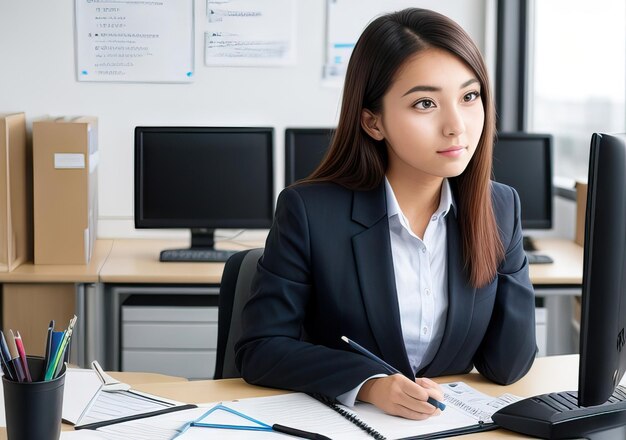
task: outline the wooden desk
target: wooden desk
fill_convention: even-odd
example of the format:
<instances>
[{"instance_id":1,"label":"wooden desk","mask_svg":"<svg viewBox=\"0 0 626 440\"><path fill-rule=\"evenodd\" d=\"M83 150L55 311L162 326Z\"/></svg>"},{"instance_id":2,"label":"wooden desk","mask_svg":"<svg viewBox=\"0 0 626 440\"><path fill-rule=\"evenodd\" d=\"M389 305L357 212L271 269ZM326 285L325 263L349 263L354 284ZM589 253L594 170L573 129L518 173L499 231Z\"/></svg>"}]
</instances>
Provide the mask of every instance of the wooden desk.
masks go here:
<instances>
[{"instance_id":1,"label":"wooden desk","mask_svg":"<svg viewBox=\"0 0 626 440\"><path fill-rule=\"evenodd\" d=\"M483 393L496 397L504 393L510 393L524 397L555 391L577 390L578 370L578 355L561 356L537 358L529 373L517 383L507 386L499 386L488 381L477 373L437 378L437 382L443 383L462 380ZM225 380L164 383L143 383L135 385L136 389L175 400L190 403L205 403L221 400L230 400L239 398L267 396L285 393L285 391L254 386L247 384L242 379L225 379ZM491 432L475 434L458 438L476 439L529 438L501 430ZM241 438L246 438L245 433Z\"/></svg>"},{"instance_id":2,"label":"wooden desk","mask_svg":"<svg viewBox=\"0 0 626 440\"><path fill-rule=\"evenodd\" d=\"M25 342L29 354L43 355L46 332L50 320L54 318L57 328L65 327L74 314L80 317L72 342L72 362L83 366L88 358L97 358L96 354L88 350L95 335L92 329L96 328L100 320L98 306L96 299L100 272L113 246L113 240L97 240L90 263L86 265L35 265L31 262L23 264L11 272L0 273L0 283L2 283L2 322L5 333L10 328L19 330Z\"/></svg>"},{"instance_id":3,"label":"wooden desk","mask_svg":"<svg viewBox=\"0 0 626 440\"><path fill-rule=\"evenodd\" d=\"M538 249L537 253L548 255L553 258L554 264L534 264L530 265L530 277L533 285L573 285L578 286L582 285L583 263L583 247L570 240L560 239L533 239Z\"/></svg>"},{"instance_id":4,"label":"wooden desk","mask_svg":"<svg viewBox=\"0 0 626 440\"><path fill-rule=\"evenodd\" d=\"M100 271L100 281L104 283L142 283L167 284L171 283L194 284L220 284L224 263L165 263L159 262L160 251L165 249L189 247L189 243L184 241L127 239L125 240L115 240L109 257Z\"/></svg>"},{"instance_id":5,"label":"wooden desk","mask_svg":"<svg viewBox=\"0 0 626 440\"><path fill-rule=\"evenodd\" d=\"M111 373L111 375L128 383L138 390L187 403L207 403L215 401L254 397L261 397L286 393L286 391L249 385L241 379L209 380L188 382L183 379L147 373ZM499 386L488 381L476 372L464 375L440 377L435 380L440 383L463 381L480 391L495 397L505 393L526 397L549 392L576 390L578 385L578 355L538 357L528 374L517 383L507 386ZM463 436L458 439L525 439L532 438L501 430ZM0 428L0 440L6 440L6 428ZM72 430L71 426L63 424L63 430ZM241 438L246 438L245 433Z\"/></svg>"}]
</instances>

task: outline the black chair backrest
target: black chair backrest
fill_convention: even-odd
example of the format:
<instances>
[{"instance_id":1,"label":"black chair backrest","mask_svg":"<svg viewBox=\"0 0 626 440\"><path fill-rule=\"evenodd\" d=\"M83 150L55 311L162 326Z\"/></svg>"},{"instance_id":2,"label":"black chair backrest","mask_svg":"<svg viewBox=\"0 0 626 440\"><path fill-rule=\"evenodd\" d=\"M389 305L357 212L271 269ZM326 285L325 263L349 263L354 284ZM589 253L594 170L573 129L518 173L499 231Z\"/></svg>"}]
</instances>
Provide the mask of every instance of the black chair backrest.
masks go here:
<instances>
[{"instance_id":1,"label":"black chair backrest","mask_svg":"<svg viewBox=\"0 0 626 440\"><path fill-rule=\"evenodd\" d=\"M230 257L225 265L220 287L218 321L218 336L216 364L214 379L242 377L235 364L235 357L234 346L241 336L241 315L242 309L250 295L252 279L256 271L257 263L263 252L263 247L239 252Z\"/></svg>"}]
</instances>

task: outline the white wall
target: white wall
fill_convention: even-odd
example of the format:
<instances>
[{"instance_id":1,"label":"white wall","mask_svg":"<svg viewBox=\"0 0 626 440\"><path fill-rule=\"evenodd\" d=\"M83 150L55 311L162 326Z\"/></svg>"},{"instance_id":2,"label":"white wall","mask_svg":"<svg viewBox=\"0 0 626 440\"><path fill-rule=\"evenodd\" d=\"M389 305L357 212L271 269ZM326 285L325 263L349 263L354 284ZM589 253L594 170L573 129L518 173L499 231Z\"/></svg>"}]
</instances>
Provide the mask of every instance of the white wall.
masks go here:
<instances>
[{"instance_id":1,"label":"white wall","mask_svg":"<svg viewBox=\"0 0 626 440\"><path fill-rule=\"evenodd\" d=\"M283 187L284 127L313 126L331 126L336 124L340 102L340 90L323 86L321 76L324 54L325 0L298 0L297 65L285 68L208 68L204 66L203 47L206 8L204 0L195 0L196 38L195 82L190 84L142 84L80 83L75 80L74 37L74 0L0 0L0 112L24 111L29 121L45 116L78 115L93 115L99 117L99 237L141 236L133 227L133 129L138 125L275 126L275 146L276 192ZM490 0L415 0L416 6L433 8L455 19L468 31L483 50L492 43L486 41L485 35L494 35L486 29L486 6ZM158 236L166 236L165 231L157 231Z\"/></svg>"}]
</instances>

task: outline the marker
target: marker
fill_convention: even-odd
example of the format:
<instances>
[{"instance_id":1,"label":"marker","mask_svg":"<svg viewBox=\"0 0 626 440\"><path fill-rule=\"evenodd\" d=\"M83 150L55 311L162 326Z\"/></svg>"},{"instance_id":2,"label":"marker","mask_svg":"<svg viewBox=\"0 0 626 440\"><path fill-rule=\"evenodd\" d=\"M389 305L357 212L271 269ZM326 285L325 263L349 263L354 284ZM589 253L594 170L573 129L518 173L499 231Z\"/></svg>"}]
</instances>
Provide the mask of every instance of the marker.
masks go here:
<instances>
[{"instance_id":1,"label":"marker","mask_svg":"<svg viewBox=\"0 0 626 440\"><path fill-rule=\"evenodd\" d=\"M16 346L18 353L19 357L21 361L23 369L25 376L26 382L32 382L32 380L28 365L26 354L21 336L18 330L15 339Z\"/></svg>"},{"instance_id":2,"label":"marker","mask_svg":"<svg viewBox=\"0 0 626 440\"><path fill-rule=\"evenodd\" d=\"M11 329L10 331L8 345L11 360L11 364L12 364L17 374L17 378L19 382L24 382L26 378L25 373L24 373L15 342L15 338Z\"/></svg>"}]
</instances>

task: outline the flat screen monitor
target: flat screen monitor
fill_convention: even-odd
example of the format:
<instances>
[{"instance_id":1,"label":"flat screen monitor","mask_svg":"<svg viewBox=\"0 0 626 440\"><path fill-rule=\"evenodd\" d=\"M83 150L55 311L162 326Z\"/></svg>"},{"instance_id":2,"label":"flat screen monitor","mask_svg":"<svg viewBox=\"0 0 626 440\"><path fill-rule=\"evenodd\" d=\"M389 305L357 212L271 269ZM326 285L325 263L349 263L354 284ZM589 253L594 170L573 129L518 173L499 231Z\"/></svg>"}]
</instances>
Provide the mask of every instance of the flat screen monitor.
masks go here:
<instances>
[{"instance_id":1,"label":"flat screen monitor","mask_svg":"<svg viewBox=\"0 0 626 440\"><path fill-rule=\"evenodd\" d=\"M599 433L598 438L626 438L626 389L618 386L626 369L626 134L611 135L597 133L592 136L590 154L586 212L580 338L580 349L578 395L575 391L546 394L527 399L504 408L493 415L493 420L502 427L526 434L547 438L592 438Z\"/></svg>"},{"instance_id":2,"label":"flat screen monitor","mask_svg":"<svg viewBox=\"0 0 626 440\"><path fill-rule=\"evenodd\" d=\"M585 240L580 344L579 395L580 404L584 406L598 405L607 401L620 381L626 370L626 221L626 135L593 134L591 144L585 228Z\"/></svg>"},{"instance_id":3,"label":"flat screen monitor","mask_svg":"<svg viewBox=\"0 0 626 440\"><path fill-rule=\"evenodd\" d=\"M212 248L214 231L218 228L246 229L251 228L270 228L273 216L273 128L176 127L135 127L135 227L140 228L190 228L192 232L192 247Z\"/></svg>"},{"instance_id":4,"label":"flat screen monitor","mask_svg":"<svg viewBox=\"0 0 626 440\"><path fill-rule=\"evenodd\" d=\"M500 133L494 146L493 165L494 180L506 184L515 188L519 195L521 204L521 220L523 229L550 229L552 225L552 196L553 192L552 179L552 135L521 133Z\"/></svg>"},{"instance_id":5,"label":"flat screen monitor","mask_svg":"<svg viewBox=\"0 0 626 440\"><path fill-rule=\"evenodd\" d=\"M285 141L285 185L287 186L307 177L314 171L321 162L329 147L335 130L331 128L290 128L286 130Z\"/></svg>"}]
</instances>

